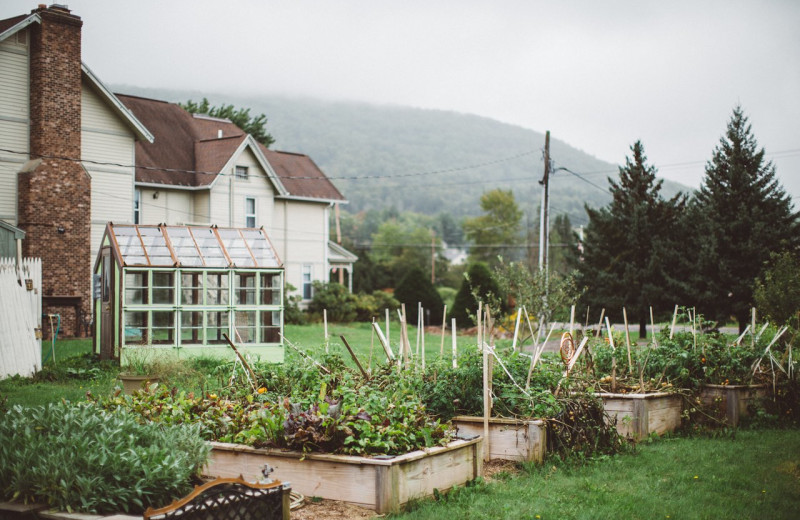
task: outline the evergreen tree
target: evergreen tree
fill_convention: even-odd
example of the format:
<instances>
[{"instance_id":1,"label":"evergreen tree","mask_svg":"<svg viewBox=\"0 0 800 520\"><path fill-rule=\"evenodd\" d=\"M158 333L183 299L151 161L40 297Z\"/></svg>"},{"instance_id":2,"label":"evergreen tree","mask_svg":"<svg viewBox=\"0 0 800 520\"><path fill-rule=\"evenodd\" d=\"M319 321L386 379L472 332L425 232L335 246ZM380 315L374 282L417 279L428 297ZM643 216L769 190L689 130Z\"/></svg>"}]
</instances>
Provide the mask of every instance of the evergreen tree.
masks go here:
<instances>
[{"instance_id":1,"label":"evergreen tree","mask_svg":"<svg viewBox=\"0 0 800 520\"><path fill-rule=\"evenodd\" d=\"M413 325L418 321L417 304L421 303L425 313L426 325L442 324L443 300L430 281L430 274L426 274L418 267L413 267L408 271L395 289L394 298L398 301L405 304L408 323Z\"/></svg>"},{"instance_id":2,"label":"evergreen tree","mask_svg":"<svg viewBox=\"0 0 800 520\"><path fill-rule=\"evenodd\" d=\"M705 315L724 321L733 315L738 320L740 329L745 327L753 300L753 283L772 253L795 249L798 245L798 213L793 210L791 199L777 180L773 163L764 159L764 148L759 149L747 118L741 107L736 106L725 132L706 167L706 174L700 189L696 194L692 212L700 233L695 256L697 277L694 283L699 305Z\"/></svg>"},{"instance_id":3,"label":"evergreen tree","mask_svg":"<svg viewBox=\"0 0 800 520\"><path fill-rule=\"evenodd\" d=\"M501 295L499 287L486 264L476 263L471 265L456 295L452 309L448 315L448 321L455 318L458 326L464 328L471 327L476 323L475 318L477 314L478 304L476 296L485 302L491 300L498 301Z\"/></svg>"},{"instance_id":4,"label":"evergreen tree","mask_svg":"<svg viewBox=\"0 0 800 520\"><path fill-rule=\"evenodd\" d=\"M568 214L561 214L556 216L552 225L549 236L550 241L548 265L550 273L557 273L565 276L577 269L579 260L578 243L578 236L573 230Z\"/></svg>"},{"instance_id":5,"label":"evergreen tree","mask_svg":"<svg viewBox=\"0 0 800 520\"><path fill-rule=\"evenodd\" d=\"M608 207L597 210L586 207L590 222L585 230L583 260L579 269L579 286L585 287L584 302L590 306L605 307L609 313L620 312L624 306L632 318L639 323L640 337L645 337L650 305L657 308L674 303L679 282L669 255L673 254L675 242L681 220L680 215L687 200L681 193L666 201L660 194L662 180L657 180L655 167L647 165L642 143L638 141L631 147L633 157L627 157L625 166L619 168L619 182L609 179L612 201Z\"/></svg>"}]
</instances>

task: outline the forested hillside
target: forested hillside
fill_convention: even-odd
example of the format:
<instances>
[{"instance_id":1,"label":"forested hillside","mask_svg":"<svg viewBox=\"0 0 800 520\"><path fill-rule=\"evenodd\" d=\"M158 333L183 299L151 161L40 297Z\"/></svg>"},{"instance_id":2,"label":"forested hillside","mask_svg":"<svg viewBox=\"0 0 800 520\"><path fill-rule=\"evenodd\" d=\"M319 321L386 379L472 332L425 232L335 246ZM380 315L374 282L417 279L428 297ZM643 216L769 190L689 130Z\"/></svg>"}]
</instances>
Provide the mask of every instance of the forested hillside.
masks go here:
<instances>
[{"instance_id":1,"label":"forested hillside","mask_svg":"<svg viewBox=\"0 0 800 520\"><path fill-rule=\"evenodd\" d=\"M458 218L480 214L479 200L481 193L496 188L511 189L528 222L535 220L541 197L543 133L473 115L395 106L329 101L271 95L245 97L197 92L145 89L129 86L116 86L114 91L172 101L199 100L206 96L213 104L232 104L238 107L249 107L253 115L265 113L268 119L267 130L276 139L272 149L307 153L328 175L351 203L346 209L351 212L373 208L380 209L393 207L400 211L411 211L428 214L448 213ZM557 170L551 183L551 211L555 214L567 213L575 226L586 223L585 203L596 208L609 202L606 177L617 174L616 167L568 145L552 135L551 154L556 168L563 167L579 175ZM665 181L664 192L669 195L683 188L677 184ZM629 150L618 150L622 159ZM547 129L547 121L542 121L541 130Z\"/></svg>"}]
</instances>

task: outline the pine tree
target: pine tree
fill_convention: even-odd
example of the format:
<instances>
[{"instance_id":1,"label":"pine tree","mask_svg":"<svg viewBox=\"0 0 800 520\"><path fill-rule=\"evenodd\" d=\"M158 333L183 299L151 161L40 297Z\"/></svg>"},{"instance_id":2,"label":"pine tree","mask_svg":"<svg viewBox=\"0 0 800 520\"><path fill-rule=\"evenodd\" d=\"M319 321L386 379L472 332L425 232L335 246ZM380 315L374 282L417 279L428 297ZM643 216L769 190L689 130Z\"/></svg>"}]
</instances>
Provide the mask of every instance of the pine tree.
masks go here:
<instances>
[{"instance_id":1,"label":"pine tree","mask_svg":"<svg viewBox=\"0 0 800 520\"><path fill-rule=\"evenodd\" d=\"M678 285L668 254L674 250L675 235L680 223L680 214L687 200L681 193L666 201L660 194L662 180L657 180L655 167L647 165L642 143L638 141L631 147L633 158L626 158L625 166L619 168L619 182L609 179L612 201L608 207L597 210L586 207L590 222L585 230L583 260L579 267L579 285L586 287L583 300L591 306L604 307L609 312L620 312L623 305L640 327L640 337L645 337L650 306L663 307L674 298L674 287Z\"/></svg>"},{"instance_id":2,"label":"pine tree","mask_svg":"<svg viewBox=\"0 0 800 520\"><path fill-rule=\"evenodd\" d=\"M425 311L426 325L442 324L443 301L430 280L430 274L426 274L418 267L413 267L407 272L394 291L394 297L400 302L405 304L408 324L414 324L418 323L418 302Z\"/></svg>"},{"instance_id":3,"label":"pine tree","mask_svg":"<svg viewBox=\"0 0 800 520\"><path fill-rule=\"evenodd\" d=\"M741 107L736 106L725 132L706 167L706 174L700 189L696 194L692 212L698 225L700 241L696 249L697 278L694 283L702 310L707 316L723 320L735 315L741 330L746 325L753 300L754 281L773 252L780 252L796 248L798 244L798 213L793 211L791 200L776 177L774 164L764 159L764 148L759 149L747 118Z\"/></svg>"}]
</instances>

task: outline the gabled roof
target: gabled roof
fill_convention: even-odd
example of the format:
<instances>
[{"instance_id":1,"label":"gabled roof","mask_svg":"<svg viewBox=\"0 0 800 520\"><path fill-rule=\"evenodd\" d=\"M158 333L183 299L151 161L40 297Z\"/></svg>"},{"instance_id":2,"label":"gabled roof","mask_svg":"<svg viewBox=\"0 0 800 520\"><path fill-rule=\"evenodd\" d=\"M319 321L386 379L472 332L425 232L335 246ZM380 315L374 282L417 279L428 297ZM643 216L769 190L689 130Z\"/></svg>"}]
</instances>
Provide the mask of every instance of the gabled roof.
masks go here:
<instances>
[{"instance_id":1,"label":"gabled roof","mask_svg":"<svg viewBox=\"0 0 800 520\"><path fill-rule=\"evenodd\" d=\"M315 200L322 200L332 202L346 202L345 198L308 155L270 150L259 143L259 147L278 177L289 193L289 198Z\"/></svg>"},{"instance_id":2,"label":"gabled roof","mask_svg":"<svg viewBox=\"0 0 800 520\"><path fill-rule=\"evenodd\" d=\"M139 141L144 140L152 142L153 136L144 125L133 116L99 79L86 64L81 61L82 78L88 83L117 115L125 123L131 128ZM0 21L0 41L4 40L30 25L34 23L41 23L41 17L34 11L31 15L21 15Z\"/></svg>"},{"instance_id":3,"label":"gabled roof","mask_svg":"<svg viewBox=\"0 0 800 520\"><path fill-rule=\"evenodd\" d=\"M328 260L330 264L343 263L347 263L351 264L356 262L358 260L358 256L333 241L328 241Z\"/></svg>"},{"instance_id":4,"label":"gabled roof","mask_svg":"<svg viewBox=\"0 0 800 520\"><path fill-rule=\"evenodd\" d=\"M154 133L155 141L151 143L136 143L136 182L141 185L165 185L183 189L208 189L239 152L245 147L249 146L272 182L278 197L317 202L346 202L344 197L308 155L269 150L229 120L190 113L174 103L128 95L116 94L126 107Z\"/></svg>"},{"instance_id":5,"label":"gabled roof","mask_svg":"<svg viewBox=\"0 0 800 520\"><path fill-rule=\"evenodd\" d=\"M282 263L263 228L219 228L215 226L170 226L162 224L156 226L134 225L116 225L108 222L105 232L111 246L114 258L123 266L162 267L234 268L283 268ZM102 252L98 255L95 268L101 257Z\"/></svg>"}]
</instances>

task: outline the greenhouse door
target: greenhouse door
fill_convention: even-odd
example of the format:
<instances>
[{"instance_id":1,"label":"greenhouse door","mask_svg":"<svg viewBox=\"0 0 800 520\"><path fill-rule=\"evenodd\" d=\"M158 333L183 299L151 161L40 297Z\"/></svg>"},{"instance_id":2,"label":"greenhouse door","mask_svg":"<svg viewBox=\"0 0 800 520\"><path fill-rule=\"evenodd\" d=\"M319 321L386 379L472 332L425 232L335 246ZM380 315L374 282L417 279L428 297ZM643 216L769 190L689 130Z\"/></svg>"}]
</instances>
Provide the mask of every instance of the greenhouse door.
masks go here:
<instances>
[{"instance_id":1,"label":"greenhouse door","mask_svg":"<svg viewBox=\"0 0 800 520\"><path fill-rule=\"evenodd\" d=\"M110 247L103 247L101 253L102 257L101 280L101 326L100 351L101 359L111 359L115 357L114 346L113 299L112 294L112 275L113 268L110 253Z\"/></svg>"}]
</instances>

